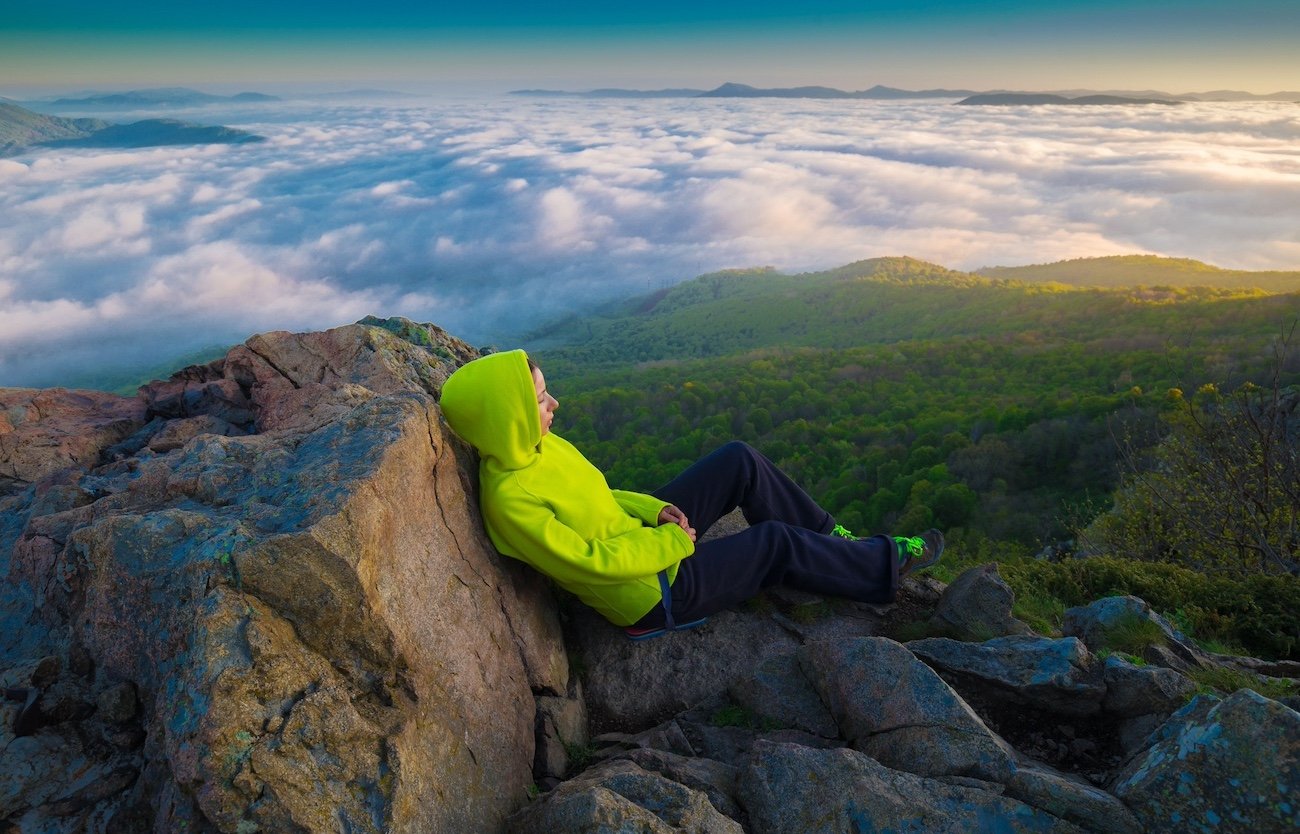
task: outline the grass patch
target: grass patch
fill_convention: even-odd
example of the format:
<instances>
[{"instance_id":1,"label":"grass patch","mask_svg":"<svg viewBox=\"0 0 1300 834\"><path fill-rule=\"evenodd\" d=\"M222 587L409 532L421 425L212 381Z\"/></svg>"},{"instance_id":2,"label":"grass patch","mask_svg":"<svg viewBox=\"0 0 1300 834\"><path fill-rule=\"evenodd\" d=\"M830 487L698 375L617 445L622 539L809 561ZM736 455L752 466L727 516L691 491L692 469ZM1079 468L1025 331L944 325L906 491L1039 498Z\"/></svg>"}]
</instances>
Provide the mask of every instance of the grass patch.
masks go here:
<instances>
[{"instance_id":1,"label":"grass patch","mask_svg":"<svg viewBox=\"0 0 1300 834\"><path fill-rule=\"evenodd\" d=\"M834 611L831 605L823 600L818 602L800 604L793 607L790 612L790 617L794 622L805 625L826 619L833 615Z\"/></svg>"},{"instance_id":2,"label":"grass patch","mask_svg":"<svg viewBox=\"0 0 1300 834\"><path fill-rule=\"evenodd\" d=\"M1140 655L1149 647L1166 645L1166 638L1164 632L1156 621L1131 613L1117 619L1106 632L1104 636L1104 645L1117 652Z\"/></svg>"},{"instance_id":3,"label":"grass patch","mask_svg":"<svg viewBox=\"0 0 1300 834\"><path fill-rule=\"evenodd\" d=\"M1200 694L1215 692L1223 694L1230 694L1244 688L1252 690L1265 697L1275 700L1300 694L1300 687L1289 681L1271 678L1264 678L1237 670L1218 666L1193 670L1189 676L1198 684Z\"/></svg>"},{"instance_id":4,"label":"grass patch","mask_svg":"<svg viewBox=\"0 0 1300 834\"><path fill-rule=\"evenodd\" d=\"M1115 651L1107 648L1103 648L1097 651L1096 655L1100 660L1104 661L1108 658L1113 656L1125 661L1135 666L1142 667L1149 665L1147 661L1141 657L1121 651Z\"/></svg>"},{"instance_id":5,"label":"grass patch","mask_svg":"<svg viewBox=\"0 0 1300 834\"><path fill-rule=\"evenodd\" d=\"M1012 612L1013 616L1023 621L1037 633L1049 636L1059 635L1065 612L1067 606L1061 599L1038 589L1029 589L1025 592L1017 593Z\"/></svg>"},{"instance_id":6,"label":"grass patch","mask_svg":"<svg viewBox=\"0 0 1300 834\"><path fill-rule=\"evenodd\" d=\"M728 704L717 709L710 716L709 723L715 727L734 727L751 730L768 731L783 729L784 725L772 719L758 716L749 710L737 704Z\"/></svg>"},{"instance_id":7,"label":"grass patch","mask_svg":"<svg viewBox=\"0 0 1300 834\"><path fill-rule=\"evenodd\" d=\"M916 620L899 623L893 626L891 630L891 637L896 641L902 643L933 637L950 635L936 633L938 629L928 620Z\"/></svg>"},{"instance_id":8,"label":"grass patch","mask_svg":"<svg viewBox=\"0 0 1300 834\"><path fill-rule=\"evenodd\" d=\"M596 749L592 744L578 744L564 741L563 745L568 759L567 775L572 776L584 770L594 761Z\"/></svg>"}]
</instances>

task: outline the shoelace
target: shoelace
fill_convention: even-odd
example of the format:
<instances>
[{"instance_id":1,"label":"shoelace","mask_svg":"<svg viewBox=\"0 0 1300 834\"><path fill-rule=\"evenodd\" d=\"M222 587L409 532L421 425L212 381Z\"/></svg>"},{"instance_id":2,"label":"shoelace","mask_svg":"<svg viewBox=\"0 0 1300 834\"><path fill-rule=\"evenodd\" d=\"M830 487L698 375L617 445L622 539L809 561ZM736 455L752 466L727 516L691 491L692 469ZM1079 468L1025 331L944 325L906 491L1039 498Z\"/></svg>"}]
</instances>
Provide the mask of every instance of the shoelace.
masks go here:
<instances>
[{"instance_id":1,"label":"shoelace","mask_svg":"<svg viewBox=\"0 0 1300 834\"><path fill-rule=\"evenodd\" d=\"M854 541L859 540L859 538L846 528L841 525L836 524L830 534Z\"/></svg>"},{"instance_id":2,"label":"shoelace","mask_svg":"<svg viewBox=\"0 0 1300 834\"><path fill-rule=\"evenodd\" d=\"M917 535L912 537L893 537L900 550L900 559L910 557L914 559L920 559L924 554L926 546L925 540Z\"/></svg>"}]
</instances>

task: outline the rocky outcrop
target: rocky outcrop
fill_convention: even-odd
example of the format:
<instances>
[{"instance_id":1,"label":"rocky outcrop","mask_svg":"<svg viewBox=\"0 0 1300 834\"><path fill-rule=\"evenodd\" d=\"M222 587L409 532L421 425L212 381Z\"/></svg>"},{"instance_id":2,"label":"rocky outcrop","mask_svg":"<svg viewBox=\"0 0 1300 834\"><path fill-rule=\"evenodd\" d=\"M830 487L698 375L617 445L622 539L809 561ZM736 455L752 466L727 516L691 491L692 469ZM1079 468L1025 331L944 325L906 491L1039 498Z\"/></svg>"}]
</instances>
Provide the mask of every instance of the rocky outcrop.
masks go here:
<instances>
[{"instance_id":1,"label":"rocky outcrop","mask_svg":"<svg viewBox=\"0 0 1300 834\"><path fill-rule=\"evenodd\" d=\"M1300 825L1300 810L1295 801L1300 782L1300 713L1243 688L1224 700L1198 698L1168 720L1153 736L1154 743L1132 759L1116 777L1110 790L1132 808L1149 831L1188 832L1214 831L1227 832L1295 831Z\"/></svg>"},{"instance_id":2,"label":"rocky outcrop","mask_svg":"<svg viewBox=\"0 0 1300 834\"><path fill-rule=\"evenodd\" d=\"M0 787L0 817L17 831L494 831L525 800L534 775L539 696L559 716L571 683L553 599L541 578L491 550L474 507L475 460L441 423L435 399L442 380L475 351L433 327L374 320L322 333L258 335L215 362L144 387L136 399L72 392L4 392L3 453L11 493L4 500L0 571L5 577L2 681L7 695Z\"/></svg>"},{"instance_id":3,"label":"rocky outcrop","mask_svg":"<svg viewBox=\"0 0 1300 834\"><path fill-rule=\"evenodd\" d=\"M1203 756L1183 754L1228 731L1200 714L1190 729L1180 710L1198 686L1178 670L1112 652L1101 639L1094 653L1081 637L1006 636L973 643L934 637L903 644L861 631L884 630L893 611L847 605L781 592L766 604L735 611L696 630L660 638L657 653L604 649L606 638L587 636L583 646L597 645L610 666L601 677L634 679L661 708L670 705L665 686L651 673L668 662L677 666L668 682L696 685L699 671L712 682L713 695L699 695L694 706L639 732L605 732L592 739L598 765L539 798L511 822L516 831L695 831L676 811L660 817L655 791L612 791L605 780L609 773L650 772L708 798L714 809L751 832L887 830L1088 832L1100 834L1203 830L1218 814L1263 822L1256 830L1287 831L1294 823L1283 796L1294 789L1294 750L1300 741L1294 709L1243 690L1228 700L1250 700L1255 727L1249 739L1216 744ZM1251 785L1271 772L1280 780L1234 801L1202 787L1208 778L1226 786ZM900 609L944 596L910 581L900 596ZM1098 601L1097 610L1130 609L1134 602ZM967 587L987 583L993 571L978 569ZM819 608L825 613L814 623L792 613ZM725 647L739 660L730 666L712 655ZM1181 792L1185 811L1163 799L1170 790ZM653 720L650 712L621 714L621 721ZM1257 804L1266 803L1282 816L1263 815ZM1246 720L1227 721L1242 736ZM631 690L619 696L640 703Z\"/></svg>"},{"instance_id":4,"label":"rocky outcrop","mask_svg":"<svg viewBox=\"0 0 1300 834\"><path fill-rule=\"evenodd\" d=\"M868 606L777 589L696 629L636 644L527 568L492 551L476 511L476 460L441 424L436 399L445 376L476 352L433 326L371 319L324 333L258 335L210 365L191 367L130 397L67 391L0 391L0 688L0 829L18 832L598 832L1008 831L1119 834L1172 831L1292 829L1300 713L1247 690L1185 705L1198 688L1190 676L1221 665L1269 682L1297 677L1295 665L1207 654L1135 598L1111 598L1068 612L1063 637L1038 636L1011 615L1013 596L992 565L975 569L946 587L932 579L909 577L893 606ZM888 637L905 617L946 636L900 642Z\"/></svg>"}]
</instances>

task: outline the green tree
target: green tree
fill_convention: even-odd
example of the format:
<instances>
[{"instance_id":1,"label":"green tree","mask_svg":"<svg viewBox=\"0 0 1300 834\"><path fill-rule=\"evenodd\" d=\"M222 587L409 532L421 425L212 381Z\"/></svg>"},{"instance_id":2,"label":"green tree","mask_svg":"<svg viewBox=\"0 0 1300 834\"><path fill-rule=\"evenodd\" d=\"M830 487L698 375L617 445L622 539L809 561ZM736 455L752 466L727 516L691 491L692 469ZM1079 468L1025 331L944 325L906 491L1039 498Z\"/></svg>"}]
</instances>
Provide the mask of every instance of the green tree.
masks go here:
<instances>
[{"instance_id":1,"label":"green tree","mask_svg":"<svg viewBox=\"0 0 1300 834\"><path fill-rule=\"evenodd\" d=\"M1087 542L1135 558L1179 563L1204 571L1220 571L1300 574L1300 387L1283 388L1280 384L1288 338L1281 341L1271 386L1263 387L1248 382L1229 395L1209 383L1188 398L1175 388L1169 392L1168 434L1148 456L1126 443L1124 458L1127 471L1115 495L1114 509L1082 533Z\"/></svg>"}]
</instances>

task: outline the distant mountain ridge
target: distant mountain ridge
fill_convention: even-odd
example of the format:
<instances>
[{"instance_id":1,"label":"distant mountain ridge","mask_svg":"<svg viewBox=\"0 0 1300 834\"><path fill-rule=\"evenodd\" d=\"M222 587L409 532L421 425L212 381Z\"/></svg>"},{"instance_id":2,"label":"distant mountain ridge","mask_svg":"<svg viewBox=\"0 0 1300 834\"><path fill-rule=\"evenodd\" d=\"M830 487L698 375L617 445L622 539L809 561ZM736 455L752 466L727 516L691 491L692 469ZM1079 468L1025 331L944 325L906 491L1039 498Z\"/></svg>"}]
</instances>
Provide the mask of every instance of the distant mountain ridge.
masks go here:
<instances>
[{"instance_id":1,"label":"distant mountain ridge","mask_svg":"<svg viewBox=\"0 0 1300 834\"><path fill-rule=\"evenodd\" d=\"M609 88L586 91L570 91L539 89L510 90L509 95L539 97L640 98L795 98L884 100L938 98L1001 97L1040 97L1044 101L986 102L962 102L967 103L1031 103L1103 104L1258 101L1300 101L1300 91L1280 91L1269 95L1227 90L1198 93L1172 94L1160 91L1073 90L1063 91L978 91L966 89L939 89L909 90L878 85L859 91L847 91L825 86L805 86L785 88L759 88L736 82L727 82L712 90L680 89L644 90Z\"/></svg>"},{"instance_id":2,"label":"distant mountain ridge","mask_svg":"<svg viewBox=\"0 0 1300 834\"><path fill-rule=\"evenodd\" d=\"M280 97L254 92L242 92L232 96L225 96L207 93L188 88L176 87L172 88L155 88L106 93L99 93L73 98L58 98L50 101L28 102L39 106L59 108L117 108L175 106L192 106L214 104L274 102L280 101Z\"/></svg>"},{"instance_id":3,"label":"distant mountain ridge","mask_svg":"<svg viewBox=\"0 0 1300 834\"><path fill-rule=\"evenodd\" d=\"M18 153L27 148L45 142L88 136L101 129L108 127L111 123L97 119L70 119L39 114L7 101L0 103L0 157Z\"/></svg>"},{"instance_id":4,"label":"distant mountain ridge","mask_svg":"<svg viewBox=\"0 0 1300 834\"><path fill-rule=\"evenodd\" d=\"M115 124L104 120L84 118L70 119L37 113L14 104L0 102L0 158L40 147L129 148L197 144L238 144L264 141L264 137L242 130L220 126L209 126L169 119L149 119L126 124Z\"/></svg>"},{"instance_id":5,"label":"distant mountain ridge","mask_svg":"<svg viewBox=\"0 0 1300 834\"><path fill-rule=\"evenodd\" d=\"M960 105L1008 106L1021 105L1079 105L1083 106L1108 105L1179 105L1185 102L1169 99L1154 99L1107 95L1086 95L1072 98L1053 94L1000 93L975 95L956 102Z\"/></svg>"}]
</instances>

